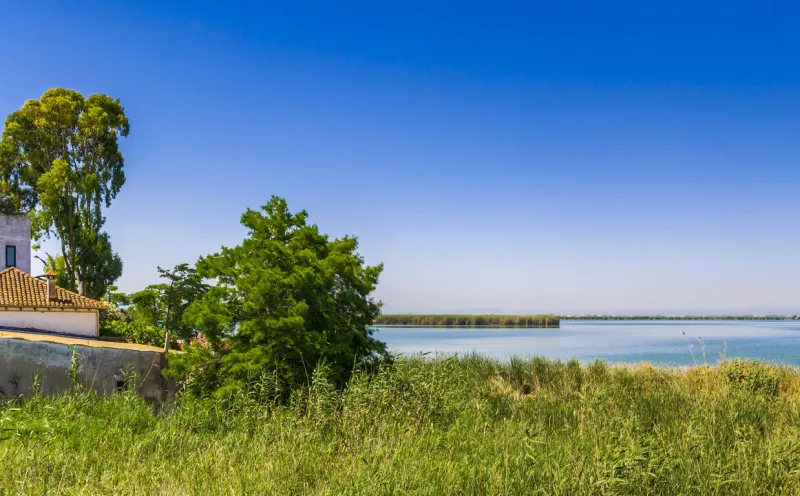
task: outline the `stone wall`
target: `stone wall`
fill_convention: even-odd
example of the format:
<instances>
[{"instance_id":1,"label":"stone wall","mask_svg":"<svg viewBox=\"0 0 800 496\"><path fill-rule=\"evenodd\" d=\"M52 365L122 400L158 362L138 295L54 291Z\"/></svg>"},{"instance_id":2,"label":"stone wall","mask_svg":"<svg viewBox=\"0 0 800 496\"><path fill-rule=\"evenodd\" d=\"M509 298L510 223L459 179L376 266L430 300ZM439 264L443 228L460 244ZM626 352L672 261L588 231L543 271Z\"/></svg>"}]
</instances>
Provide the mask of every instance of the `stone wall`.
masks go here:
<instances>
[{"instance_id":1,"label":"stone wall","mask_svg":"<svg viewBox=\"0 0 800 496\"><path fill-rule=\"evenodd\" d=\"M135 377L138 394L158 408L174 395L175 385L161 376L162 369L167 366L166 356L157 348L140 346L136 349L125 348L118 344L114 347L76 345L65 342L34 341L18 338L0 337L0 396L30 395L33 391L34 380L38 380L41 390L45 394L52 394L68 389L71 385L68 373L70 369L74 351L77 355L79 380L82 386L93 389L101 394L113 394Z\"/></svg>"}]
</instances>

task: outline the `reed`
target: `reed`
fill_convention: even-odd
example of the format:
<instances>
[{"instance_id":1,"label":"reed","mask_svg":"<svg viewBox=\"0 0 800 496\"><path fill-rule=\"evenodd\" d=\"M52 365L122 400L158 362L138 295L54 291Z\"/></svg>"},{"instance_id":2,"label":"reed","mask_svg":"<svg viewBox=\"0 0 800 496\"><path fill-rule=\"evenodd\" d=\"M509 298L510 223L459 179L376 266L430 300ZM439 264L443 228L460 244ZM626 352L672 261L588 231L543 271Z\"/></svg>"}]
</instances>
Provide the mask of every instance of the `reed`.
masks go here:
<instances>
[{"instance_id":1,"label":"reed","mask_svg":"<svg viewBox=\"0 0 800 496\"><path fill-rule=\"evenodd\" d=\"M560 318L555 315L504 315L500 314L480 315L436 315L414 314L389 314L378 316L375 321L376 325L436 326L466 326L475 327L480 326L503 327L550 328L558 328L560 324Z\"/></svg>"},{"instance_id":2,"label":"reed","mask_svg":"<svg viewBox=\"0 0 800 496\"><path fill-rule=\"evenodd\" d=\"M267 401L270 384L256 384L226 401L181 399L169 410L157 414L132 392L105 397L74 391L57 397L36 396L0 406L0 457L3 461L2 494L321 494L561 494L626 495L800 494L800 374L796 369L742 361L680 369L661 369L649 365L611 366L600 361L585 365L534 358L500 362L477 356L403 358L373 374L357 373L343 391L333 388L322 367L286 404Z\"/></svg>"}]
</instances>

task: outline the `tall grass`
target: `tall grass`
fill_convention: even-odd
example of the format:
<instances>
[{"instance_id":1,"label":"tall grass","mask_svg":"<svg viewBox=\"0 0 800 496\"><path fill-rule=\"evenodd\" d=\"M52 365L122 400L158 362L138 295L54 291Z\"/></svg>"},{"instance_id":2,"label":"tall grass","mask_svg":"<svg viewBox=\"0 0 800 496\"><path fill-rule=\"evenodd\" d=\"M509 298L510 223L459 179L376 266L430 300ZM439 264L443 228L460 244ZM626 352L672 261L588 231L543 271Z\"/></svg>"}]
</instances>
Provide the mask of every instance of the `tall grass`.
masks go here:
<instances>
[{"instance_id":1,"label":"tall grass","mask_svg":"<svg viewBox=\"0 0 800 496\"><path fill-rule=\"evenodd\" d=\"M545 328L559 328L560 318L555 315L437 315L409 314L389 314L378 316L375 322L376 325L401 325L424 326L483 326Z\"/></svg>"},{"instance_id":2,"label":"tall grass","mask_svg":"<svg viewBox=\"0 0 800 496\"><path fill-rule=\"evenodd\" d=\"M646 365L613 367L599 361L583 367L577 361L555 362L537 358L502 363L477 356L428 359L405 358L373 375L357 374L343 391L335 390L320 370L286 405L268 403L269 383L261 384L227 402L182 399L169 411L158 414L131 392L103 398L77 392L12 402L0 410L1 493L8 494L544 494L552 495L603 494L800 494L800 372L753 362L727 362L718 367L703 366L686 369L661 369Z\"/></svg>"}]
</instances>

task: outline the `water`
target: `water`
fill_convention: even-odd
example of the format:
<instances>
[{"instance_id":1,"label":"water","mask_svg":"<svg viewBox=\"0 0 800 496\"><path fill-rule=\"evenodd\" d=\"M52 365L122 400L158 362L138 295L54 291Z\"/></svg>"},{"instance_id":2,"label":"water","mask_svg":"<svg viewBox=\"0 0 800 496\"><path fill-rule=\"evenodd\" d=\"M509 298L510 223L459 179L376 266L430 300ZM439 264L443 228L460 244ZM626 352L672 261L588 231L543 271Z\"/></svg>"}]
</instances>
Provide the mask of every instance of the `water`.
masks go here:
<instances>
[{"instance_id":1,"label":"water","mask_svg":"<svg viewBox=\"0 0 800 496\"><path fill-rule=\"evenodd\" d=\"M561 329L444 328L378 327L375 336L385 342L391 351L409 354L421 352L458 353L476 352L500 359L507 359L512 356L528 357L536 355L563 360L573 358L586 362L599 358L611 362L651 362L664 365L691 365L697 363L716 363L721 356L757 359L800 366L800 321L561 321Z\"/></svg>"}]
</instances>

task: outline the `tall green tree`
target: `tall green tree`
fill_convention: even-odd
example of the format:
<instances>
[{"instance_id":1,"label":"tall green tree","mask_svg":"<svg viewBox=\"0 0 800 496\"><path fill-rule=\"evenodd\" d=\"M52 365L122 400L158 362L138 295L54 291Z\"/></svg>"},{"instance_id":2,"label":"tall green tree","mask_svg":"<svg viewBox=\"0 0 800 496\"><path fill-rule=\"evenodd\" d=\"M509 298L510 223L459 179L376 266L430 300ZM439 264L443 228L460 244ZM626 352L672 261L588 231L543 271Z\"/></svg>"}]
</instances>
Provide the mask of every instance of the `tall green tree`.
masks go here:
<instances>
[{"instance_id":1,"label":"tall green tree","mask_svg":"<svg viewBox=\"0 0 800 496\"><path fill-rule=\"evenodd\" d=\"M68 274L67 274L65 262L63 257L59 255L46 254L46 260L39 259L44 262L44 272L52 271L56 273L55 282L57 286L74 291L74 281L70 279Z\"/></svg>"},{"instance_id":2,"label":"tall green tree","mask_svg":"<svg viewBox=\"0 0 800 496\"><path fill-rule=\"evenodd\" d=\"M112 250L108 235L102 230L105 220L103 209L109 207L125 182L124 159L118 145L119 138L129 135L129 123L119 100L99 93L86 98L76 91L59 88L49 90L38 100L30 100L6 118L0 145L0 206L2 213L31 214L34 238L55 236L59 239L65 272L79 293L95 298L102 297L108 286L122 274L122 262Z\"/></svg>"},{"instance_id":3,"label":"tall green tree","mask_svg":"<svg viewBox=\"0 0 800 496\"><path fill-rule=\"evenodd\" d=\"M13 140L0 139L0 212L7 214L19 214L31 212L36 205L37 198L34 190L35 180L32 172L21 159Z\"/></svg>"},{"instance_id":4,"label":"tall green tree","mask_svg":"<svg viewBox=\"0 0 800 496\"><path fill-rule=\"evenodd\" d=\"M166 330L182 338L187 339L193 337L194 331L190 324L184 321L184 315L187 308L207 291L208 287L195 269L187 264L180 264L169 270L158 267L159 277L166 281L162 283L150 285L140 291L130 295L131 306L128 311L134 321L143 321Z\"/></svg>"},{"instance_id":5,"label":"tall green tree","mask_svg":"<svg viewBox=\"0 0 800 496\"><path fill-rule=\"evenodd\" d=\"M260 211L248 210L240 220L249 232L241 244L200 259L197 265L200 276L218 281L204 295L187 309L184 320L203 334L199 342L171 360L170 376L180 379L203 377L197 386L215 389L219 395L267 375L276 379L284 392L299 383L304 383L317 364L325 361L330 367L332 379L343 385L358 362L376 360L385 353L385 345L372 337L371 324L380 311L380 305L371 295L377 284L383 265L368 266L357 252L357 240L351 236L333 240L320 232L316 225L308 225L306 211L294 214L289 211L285 200L274 196Z\"/></svg>"}]
</instances>

